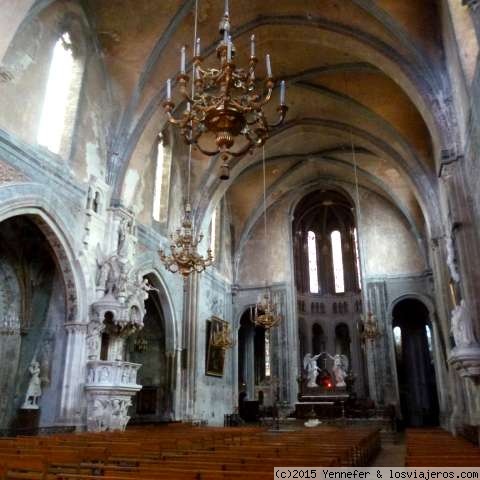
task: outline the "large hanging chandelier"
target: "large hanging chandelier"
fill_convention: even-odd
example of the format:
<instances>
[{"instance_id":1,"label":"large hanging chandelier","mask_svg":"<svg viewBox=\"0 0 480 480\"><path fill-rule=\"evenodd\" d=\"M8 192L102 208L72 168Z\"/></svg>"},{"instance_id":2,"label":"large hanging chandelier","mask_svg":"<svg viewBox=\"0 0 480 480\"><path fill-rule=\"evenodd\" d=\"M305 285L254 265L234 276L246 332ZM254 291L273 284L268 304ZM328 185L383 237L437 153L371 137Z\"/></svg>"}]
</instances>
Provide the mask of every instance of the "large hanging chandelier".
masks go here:
<instances>
[{"instance_id":1,"label":"large hanging chandelier","mask_svg":"<svg viewBox=\"0 0 480 480\"><path fill-rule=\"evenodd\" d=\"M159 250L160 259L168 270L173 273L179 273L187 278L192 272L200 273L213 263L212 251L208 248L206 257L201 256L197 251L197 247L203 238L202 233L196 239L192 225L191 205L187 203L185 208L185 212L181 227L177 229L175 233L170 236L172 241L170 248L170 255L166 255L163 250Z\"/></svg>"},{"instance_id":2,"label":"large hanging chandelier","mask_svg":"<svg viewBox=\"0 0 480 480\"><path fill-rule=\"evenodd\" d=\"M282 124L288 109L285 103L285 81L280 82L280 100L277 110L279 117L275 123L268 123L263 107L270 101L275 84L272 72L270 55L266 54L266 77L263 88L257 87L255 69L258 62L255 50L255 35L251 36L250 56L248 68L237 68L234 62L236 50L230 35L230 20L228 4L226 0L224 15L220 23L219 29L222 39L216 49L219 66L212 68L204 68L200 45L200 38L196 38L194 48L191 94L188 88L190 78L186 71L186 47L182 46L180 60L180 73L176 79L181 94L186 102L186 108L179 118L174 118L172 113L175 107L172 97L172 81L168 78L166 86L166 99L164 106L170 122L179 127L186 144L193 145L206 155L213 156L220 154L221 162L220 178L224 180L229 178L229 159L240 156L264 144L269 135L269 130ZM208 144L207 134L212 134L215 138L215 146ZM237 139L243 136L243 141Z\"/></svg>"}]
</instances>

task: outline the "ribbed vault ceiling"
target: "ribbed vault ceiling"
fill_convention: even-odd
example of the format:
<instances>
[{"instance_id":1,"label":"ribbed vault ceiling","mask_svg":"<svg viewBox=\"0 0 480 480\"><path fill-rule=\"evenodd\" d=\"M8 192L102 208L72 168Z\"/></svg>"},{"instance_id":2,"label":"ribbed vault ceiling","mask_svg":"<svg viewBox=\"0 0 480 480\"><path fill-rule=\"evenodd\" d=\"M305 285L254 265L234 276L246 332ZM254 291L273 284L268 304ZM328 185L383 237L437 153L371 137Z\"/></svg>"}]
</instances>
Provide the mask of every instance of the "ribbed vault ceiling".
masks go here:
<instances>
[{"instance_id":1,"label":"ribbed vault ceiling","mask_svg":"<svg viewBox=\"0 0 480 480\"><path fill-rule=\"evenodd\" d=\"M435 109L434 95L442 85L440 71L442 67L439 18L434 0L320 0L230 0L233 34L240 64L245 63L250 33L256 33L258 56L271 53L274 75L287 79L289 111L286 126L273 134L266 147L269 203L289 191L325 177L354 183L351 147L352 142L357 150L360 183L396 204L416 229L422 230L434 211L436 199L435 163L443 141L441 137L442 123L446 121ZM112 148L117 154L111 165L113 181L120 196L126 169L146 151L150 151L156 134L166 122L161 106L166 79L177 75L180 45L193 43L193 0L86 0L86 6L99 35L100 42L122 111ZM200 215L209 209L207 198L219 198L226 193L230 203L238 240L260 206L262 198L261 155L257 154L240 159L235 165L229 182L217 182L215 161L196 154L194 180ZM218 40L218 22L223 10L223 0L199 0L199 35L210 62L214 62L214 49ZM263 76L263 64L258 70Z\"/></svg>"}]
</instances>

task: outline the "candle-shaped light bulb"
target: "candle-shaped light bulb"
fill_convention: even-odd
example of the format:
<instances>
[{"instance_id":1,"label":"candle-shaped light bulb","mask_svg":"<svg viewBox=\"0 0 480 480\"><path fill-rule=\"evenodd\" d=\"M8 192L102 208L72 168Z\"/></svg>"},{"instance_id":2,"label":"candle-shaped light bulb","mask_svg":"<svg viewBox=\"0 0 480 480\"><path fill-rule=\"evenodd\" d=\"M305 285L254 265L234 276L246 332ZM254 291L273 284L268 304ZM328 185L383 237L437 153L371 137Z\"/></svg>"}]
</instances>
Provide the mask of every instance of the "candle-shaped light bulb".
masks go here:
<instances>
[{"instance_id":1,"label":"candle-shaped light bulb","mask_svg":"<svg viewBox=\"0 0 480 480\"><path fill-rule=\"evenodd\" d=\"M166 95L167 101L171 101L171 79L169 78L167 79L166 88Z\"/></svg>"},{"instance_id":2,"label":"candle-shaped light bulb","mask_svg":"<svg viewBox=\"0 0 480 480\"><path fill-rule=\"evenodd\" d=\"M268 78L272 78L272 72L271 65L270 54L267 54L266 57L266 62L267 76Z\"/></svg>"},{"instance_id":3,"label":"candle-shaped light bulb","mask_svg":"<svg viewBox=\"0 0 480 480\"><path fill-rule=\"evenodd\" d=\"M227 42L227 62L229 63L231 62L232 50L232 43L231 38L229 35Z\"/></svg>"},{"instance_id":4,"label":"candle-shaped light bulb","mask_svg":"<svg viewBox=\"0 0 480 480\"><path fill-rule=\"evenodd\" d=\"M195 53L198 58L200 55L201 46L200 45L200 38L198 37L196 41L196 53Z\"/></svg>"},{"instance_id":5,"label":"candle-shaped light bulb","mask_svg":"<svg viewBox=\"0 0 480 480\"><path fill-rule=\"evenodd\" d=\"M181 51L181 61L180 72L181 74L185 74L186 68L186 47L184 46L182 46Z\"/></svg>"},{"instance_id":6,"label":"candle-shaped light bulb","mask_svg":"<svg viewBox=\"0 0 480 480\"><path fill-rule=\"evenodd\" d=\"M186 109L189 114L191 110L191 106L190 102L187 102Z\"/></svg>"},{"instance_id":7,"label":"candle-shaped light bulb","mask_svg":"<svg viewBox=\"0 0 480 480\"><path fill-rule=\"evenodd\" d=\"M251 58L254 58L255 56L255 36L253 33L251 36L251 50L250 54Z\"/></svg>"},{"instance_id":8,"label":"candle-shaped light bulb","mask_svg":"<svg viewBox=\"0 0 480 480\"><path fill-rule=\"evenodd\" d=\"M283 106L285 105L285 99L286 89L285 80L282 80L280 86L280 105Z\"/></svg>"},{"instance_id":9,"label":"candle-shaped light bulb","mask_svg":"<svg viewBox=\"0 0 480 480\"><path fill-rule=\"evenodd\" d=\"M225 0L225 7L224 11L226 16L230 15L229 14L229 4L228 0Z\"/></svg>"}]
</instances>

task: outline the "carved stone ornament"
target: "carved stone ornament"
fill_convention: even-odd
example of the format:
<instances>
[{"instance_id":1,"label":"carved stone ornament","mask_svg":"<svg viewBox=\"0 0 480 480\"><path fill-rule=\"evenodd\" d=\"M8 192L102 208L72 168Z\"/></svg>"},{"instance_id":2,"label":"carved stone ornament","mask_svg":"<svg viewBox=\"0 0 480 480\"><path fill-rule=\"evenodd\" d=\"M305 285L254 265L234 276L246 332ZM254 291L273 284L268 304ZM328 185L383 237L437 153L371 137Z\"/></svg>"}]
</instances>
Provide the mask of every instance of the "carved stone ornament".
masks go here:
<instances>
[{"instance_id":1,"label":"carved stone ornament","mask_svg":"<svg viewBox=\"0 0 480 480\"><path fill-rule=\"evenodd\" d=\"M0 183L15 183L27 181L27 177L21 172L10 165L4 162L0 161Z\"/></svg>"},{"instance_id":2,"label":"carved stone ornament","mask_svg":"<svg viewBox=\"0 0 480 480\"><path fill-rule=\"evenodd\" d=\"M87 381L85 386L87 394L87 429L94 432L107 431L124 431L129 420L128 410L132 403L131 399L142 387L136 383L138 370L142 365L134 363L118 361L106 361L94 360L87 363Z\"/></svg>"},{"instance_id":3,"label":"carved stone ornament","mask_svg":"<svg viewBox=\"0 0 480 480\"><path fill-rule=\"evenodd\" d=\"M474 11L477 10L480 5L480 0L462 0L462 5L466 6L470 8Z\"/></svg>"}]
</instances>

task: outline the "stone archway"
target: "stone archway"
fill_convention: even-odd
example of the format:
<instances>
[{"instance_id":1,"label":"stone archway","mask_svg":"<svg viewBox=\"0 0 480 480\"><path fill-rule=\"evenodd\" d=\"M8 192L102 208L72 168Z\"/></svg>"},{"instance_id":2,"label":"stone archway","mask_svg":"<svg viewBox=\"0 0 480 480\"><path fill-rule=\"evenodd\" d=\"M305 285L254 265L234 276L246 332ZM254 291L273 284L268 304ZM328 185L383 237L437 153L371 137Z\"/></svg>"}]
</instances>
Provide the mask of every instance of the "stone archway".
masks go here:
<instances>
[{"instance_id":1,"label":"stone archway","mask_svg":"<svg viewBox=\"0 0 480 480\"><path fill-rule=\"evenodd\" d=\"M177 363L177 356L175 355L176 331L172 316L171 306L168 295L161 281L155 272L143 274L143 278L152 287L145 302L145 315L143 319L144 328L136 334L129 338L126 354L128 361L141 364L138 374L137 383L142 385L142 389L136 395L132 409L132 423L150 423L170 421L176 417L175 410L175 394Z\"/></svg>"},{"instance_id":2,"label":"stone archway","mask_svg":"<svg viewBox=\"0 0 480 480\"><path fill-rule=\"evenodd\" d=\"M1 289L2 304L0 313L3 317L0 340L0 349L2 360L1 390L10 394L3 396L0 428L17 430L22 429L34 429L40 426L51 426L56 423L61 412L62 390L65 386L64 377L67 364L64 359L68 333L64 326L70 322L75 322L78 311L74 275L62 243L49 226L47 220L36 214L12 215L1 222L0 237L0 272L2 276ZM31 379L33 362L38 362L39 374L37 393L42 395L26 403L26 394L32 383Z\"/></svg>"},{"instance_id":3,"label":"stone archway","mask_svg":"<svg viewBox=\"0 0 480 480\"><path fill-rule=\"evenodd\" d=\"M407 297L395 303L392 312L392 321L395 361L396 365L400 404L403 424L408 427L429 426L439 425L439 404L434 365L433 343L432 327L429 310L423 302L416 298Z\"/></svg>"}]
</instances>

